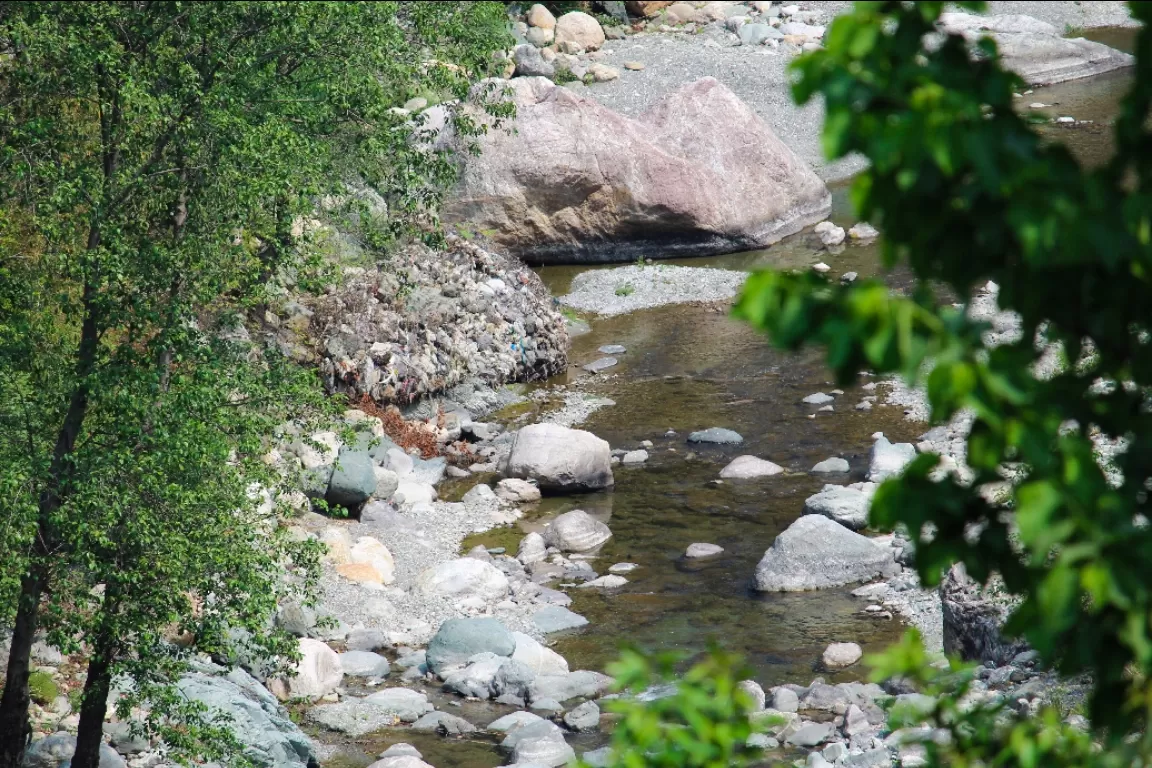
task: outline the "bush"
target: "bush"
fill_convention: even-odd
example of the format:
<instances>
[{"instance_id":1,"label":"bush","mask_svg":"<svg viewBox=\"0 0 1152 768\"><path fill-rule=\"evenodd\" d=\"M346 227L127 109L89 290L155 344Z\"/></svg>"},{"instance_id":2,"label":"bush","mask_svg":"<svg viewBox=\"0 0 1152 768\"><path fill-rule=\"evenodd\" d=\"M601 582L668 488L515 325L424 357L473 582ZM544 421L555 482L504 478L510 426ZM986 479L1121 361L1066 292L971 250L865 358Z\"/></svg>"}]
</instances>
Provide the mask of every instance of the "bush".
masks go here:
<instances>
[{"instance_id":1,"label":"bush","mask_svg":"<svg viewBox=\"0 0 1152 768\"><path fill-rule=\"evenodd\" d=\"M28 684L31 700L43 706L47 706L60 695L60 689L50 675L40 670L29 674Z\"/></svg>"}]
</instances>

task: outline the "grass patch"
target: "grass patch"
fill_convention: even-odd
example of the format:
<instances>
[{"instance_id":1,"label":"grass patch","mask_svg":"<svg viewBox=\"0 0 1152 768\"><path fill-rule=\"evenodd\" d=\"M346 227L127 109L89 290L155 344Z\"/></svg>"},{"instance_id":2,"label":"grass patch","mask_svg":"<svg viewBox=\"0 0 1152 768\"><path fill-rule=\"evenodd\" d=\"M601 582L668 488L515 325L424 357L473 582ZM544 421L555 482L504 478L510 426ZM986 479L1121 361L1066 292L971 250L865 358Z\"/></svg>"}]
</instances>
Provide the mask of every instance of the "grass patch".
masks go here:
<instances>
[{"instance_id":1,"label":"grass patch","mask_svg":"<svg viewBox=\"0 0 1152 768\"><path fill-rule=\"evenodd\" d=\"M626 297L632 295L635 291L635 287L630 283L624 283L617 286L615 290L615 296Z\"/></svg>"},{"instance_id":2,"label":"grass patch","mask_svg":"<svg viewBox=\"0 0 1152 768\"><path fill-rule=\"evenodd\" d=\"M1076 26L1066 23L1064 29L1064 37L1069 38L1076 38L1083 37L1084 33L1084 28L1080 26Z\"/></svg>"},{"instance_id":3,"label":"grass patch","mask_svg":"<svg viewBox=\"0 0 1152 768\"><path fill-rule=\"evenodd\" d=\"M49 705L60 693L59 688L50 675L44 672L38 671L31 673L28 678L29 693L32 700L43 706Z\"/></svg>"}]
</instances>

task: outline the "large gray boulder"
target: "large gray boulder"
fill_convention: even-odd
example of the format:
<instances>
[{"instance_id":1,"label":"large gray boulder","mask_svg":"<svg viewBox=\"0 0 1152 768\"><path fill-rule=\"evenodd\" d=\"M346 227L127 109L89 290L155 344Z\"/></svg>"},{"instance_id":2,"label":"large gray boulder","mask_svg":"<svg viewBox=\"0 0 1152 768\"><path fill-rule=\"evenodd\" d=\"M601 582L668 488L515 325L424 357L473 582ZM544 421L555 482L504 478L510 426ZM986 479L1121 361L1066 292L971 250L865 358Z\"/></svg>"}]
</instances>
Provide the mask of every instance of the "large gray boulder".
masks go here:
<instances>
[{"instance_id":1,"label":"large gray boulder","mask_svg":"<svg viewBox=\"0 0 1152 768\"><path fill-rule=\"evenodd\" d=\"M505 574L491 564L474 558L461 558L439 564L422 572L417 580L416 589L424 596L457 599L476 597L489 602L501 600L508 595L509 583Z\"/></svg>"},{"instance_id":2,"label":"large gray boulder","mask_svg":"<svg viewBox=\"0 0 1152 768\"><path fill-rule=\"evenodd\" d=\"M492 129L479 138L480 153L466 156L459 184L446 205L445 219L493 231L495 243L512 254L535 263L634 261L640 254L665 258L760 248L824 219L830 209L830 195L824 183L773 132L759 116L716 79L706 77L671 91L638 118L628 118L569 88L559 87L544 78L517 78L508 83L518 113L508 127Z\"/></svg>"},{"instance_id":3,"label":"large gray boulder","mask_svg":"<svg viewBox=\"0 0 1152 768\"><path fill-rule=\"evenodd\" d=\"M892 443L882 434L874 443L869 452L869 467L868 480L877 483L881 482L889 477L900 474L908 464L916 458L916 448L910 443Z\"/></svg>"},{"instance_id":4,"label":"large gray boulder","mask_svg":"<svg viewBox=\"0 0 1152 768\"><path fill-rule=\"evenodd\" d=\"M890 549L876 545L870 540L821 515L804 515L779 535L758 564L755 575L756 589L769 592L814 590L861 582L880 576L890 576L900 571Z\"/></svg>"},{"instance_id":5,"label":"large gray boulder","mask_svg":"<svg viewBox=\"0 0 1152 768\"><path fill-rule=\"evenodd\" d=\"M287 712L273 695L243 670L236 668L223 675L221 670L205 666L183 676L177 683L177 689L188 701L201 703L211 712L217 712L229 719L229 726L244 748L244 756L261 768L303 768L316 762L312 742L289 717Z\"/></svg>"},{"instance_id":6,"label":"large gray boulder","mask_svg":"<svg viewBox=\"0 0 1152 768\"><path fill-rule=\"evenodd\" d=\"M589 698L600 696L608 690L614 680L609 676L593 671L581 670L558 675L541 675L536 677L531 686L530 693L532 701L547 699L562 702L578 697Z\"/></svg>"},{"instance_id":7,"label":"large gray boulder","mask_svg":"<svg viewBox=\"0 0 1152 768\"><path fill-rule=\"evenodd\" d=\"M574 750L565 742L562 730L554 723L544 720L536 722L526 723L510 730L500 745L512 751L513 764L520 765L546 766L550 768L567 764L575 758Z\"/></svg>"},{"instance_id":8,"label":"large gray boulder","mask_svg":"<svg viewBox=\"0 0 1152 768\"><path fill-rule=\"evenodd\" d=\"M872 494L849 487L826 484L820 492L805 499L803 510L805 515L815 514L824 516L852 530L859 530L867 526Z\"/></svg>"},{"instance_id":9,"label":"large gray boulder","mask_svg":"<svg viewBox=\"0 0 1152 768\"><path fill-rule=\"evenodd\" d=\"M535 424L520 429L516 434L511 450L506 474L511 477L534 481L542 491L555 493L576 492L598 490L612 486L614 481L611 468L611 450L607 442L586 431L576 430L553 424Z\"/></svg>"},{"instance_id":10,"label":"large gray boulder","mask_svg":"<svg viewBox=\"0 0 1152 768\"><path fill-rule=\"evenodd\" d=\"M572 510L557 517L545 530L543 537L546 544L566 552L586 552L594 550L602 545L613 535L607 525L593 518L582 510Z\"/></svg>"},{"instance_id":11,"label":"large gray boulder","mask_svg":"<svg viewBox=\"0 0 1152 768\"><path fill-rule=\"evenodd\" d=\"M76 749L76 737L70 733L59 732L34 742L24 755L23 768L61 768L68 765ZM125 768L126 764L123 758L107 744L100 744L98 768Z\"/></svg>"},{"instance_id":12,"label":"large gray boulder","mask_svg":"<svg viewBox=\"0 0 1152 768\"><path fill-rule=\"evenodd\" d=\"M988 34L995 40L1005 65L1019 74L1030 84L1045 85L1091 76L1134 65L1133 56L1100 43L1080 38L1068 39L1054 26L1033 17L1022 15L979 16L965 13L956 12L942 14L940 27L947 32L960 34L972 42Z\"/></svg>"},{"instance_id":13,"label":"large gray boulder","mask_svg":"<svg viewBox=\"0 0 1152 768\"><path fill-rule=\"evenodd\" d=\"M488 617L450 619L444 622L428 645L426 658L429 669L437 675L453 667L464 665L475 654L487 652L502 657L511 657L516 650L516 640L499 620Z\"/></svg>"},{"instance_id":14,"label":"large gray boulder","mask_svg":"<svg viewBox=\"0 0 1152 768\"><path fill-rule=\"evenodd\" d=\"M345 448L341 449L327 489L326 500L330 503L349 508L355 508L367 501L377 490L377 480L374 463L368 452Z\"/></svg>"},{"instance_id":15,"label":"large gray boulder","mask_svg":"<svg viewBox=\"0 0 1152 768\"><path fill-rule=\"evenodd\" d=\"M355 738L401 723L412 723L434 709L425 694L407 688L387 688L365 698L347 697L338 703L316 706L308 711L307 716L310 720L330 730L346 734Z\"/></svg>"}]
</instances>

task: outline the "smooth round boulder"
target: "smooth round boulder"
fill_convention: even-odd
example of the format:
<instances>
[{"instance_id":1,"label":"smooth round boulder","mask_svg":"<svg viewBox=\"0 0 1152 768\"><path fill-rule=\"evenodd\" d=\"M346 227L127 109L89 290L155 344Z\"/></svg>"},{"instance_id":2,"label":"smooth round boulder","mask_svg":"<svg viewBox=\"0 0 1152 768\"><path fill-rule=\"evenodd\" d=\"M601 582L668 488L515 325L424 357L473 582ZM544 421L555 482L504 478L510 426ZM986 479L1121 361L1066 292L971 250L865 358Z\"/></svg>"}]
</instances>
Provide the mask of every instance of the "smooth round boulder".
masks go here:
<instances>
[{"instance_id":1,"label":"smooth round boulder","mask_svg":"<svg viewBox=\"0 0 1152 768\"><path fill-rule=\"evenodd\" d=\"M300 658L296 665L296 675L292 677L277 678L270 682L269 689L283 701L294 699L305 699L315 701L332 692L342 683L344 674L339 655L323 642L309 638L301 638L298 642Z\"/></svg>"},{"instance_id":2,"label":"smooth round boulder","mask_svg":"<svg viewBox=\"0 0 1152 768\"><path fill-rule=\"evenodd\" d=\"M724 479L753 479L772 476L783 473L784 469L775 463L749 455L738 457L728 464L720 473L720 477Z\"/></svg>"},{"instance_id":3,"label":"smooth round boulder","mask_svg":"<svg viewBox=\"0 0 1152 768\"><path fill-rule=\"evenodd\" d=\"M536 486L524 480L516 478L505 478L497 483L495 491L497 497L503 500L518 504L535 502L541 500L541 492Z\"/></svg>"},{"instance_id":4,"label":"smooth round boulder","mask_svg":"<svg viewBox=\"0 0 1152 768\"><path fill-rule=\"evenodd\" d=\"M582 510L573 510L557 517L546 529L543 536L545 543L566 552L587 552L598 548L613 536L607 525L593 518Z\"/></svg>"},{"instance_id":5,"label":"smooth round boulder","mask_svg":"<svg viewBox=\"0 0 1152 768\"><path fill-rule=\"evenodd\" d=\"M840 669L849 667L861 660L863 653L859 645L855 643L832 643L824 651L821 658L822 663L826 669Z\"/></svg>"},{"instance_id":6,"label":"smooth round boulder","mask_svg":"<svg viewBox=\"0 0 1152 768\"><path fill-rule=\"evenodd\" d=\"M827 484L820 492L806 499L803 509L804 515L815 514L824 516L852 530L859 530L867 526L872 494L854 488Z\"/></svg>"},{"instance_id":7,"label":"smooth round boulder","mask_svg":"<svg viewBox=\"0 0 1152 768\"><path fill-rule=\"evenodd\" d=\"M379 576L378 583L385 585L391 584L395 579L395 564L393 556L386 546L378 540L369 536L363 536L358 538L356 542L350 549L350 559L352 564L361 564L370 566Z\"/></svg>"},{"instance_id":8,"label":"smooth round boulder","mask_svg":"<svg viewBox=\"0 0 1152 768\"><path fill-rule=\"evenodd\" d=\"M739 444L743 442L743 437L738 433L732 430L723 428L714 427L689 433L688 442L693 443L726 444Z\"/></svg>"},{"instance_id":9,"label":"smooth round boulder","mask_svg":"<svg viewBox=\"0 0 1152 768\"><path fill-rule=\"evenodd\" d=\"M390 671L390 665L387 658L376 653L366 651L352 650L338 655L345 675L352 677L386 677Z\"/></svg>"},{"instance_id":10,"label":"smooth round boulder","mask_svg":"<svg viewBox=\"0 0 1152 768\"><path fill-rule=\"evenodd\" d=\"M868 480L872 482L880 482L889 477L901 473L906 466L916 457L915 447L909 443L892 443L881 434L870 449Z\"/></svg>"},{"instance_id":11,"label":"smooth round boulder","mask_svg":"<svg viewBox=\"0 0 1152 768\"><path fill-rule=\"evenodd\" d=\"M833 457L815 464L811 471L814 473L844 473L848 472L850 468L848 463L845 459L837 457Z\"/></svg>"},{"instance_id":12,"label":"smooth round boulder","mask_svg":"<svg viewBox=\"0 0 1152 768\"><path fill-rule=\"evenodd\" d=\"M899 572L900 566L895 562L891 549L879 546L868 539L821 515L804 515L779 535L758 564L755 576L756 588L761 591L772 592L806 591L862 582L880 576L891 576Z\"/></svg>"},{"instance_id":13,"label":"smooth round boulder","mask_svg":"<svg viewBox=\"0 0 1152 768\"><path fill-rule=\"evenodd\" d=\"M462 665L475 654L487 652L503 657L511 657L516 650L516 640L501 622L491 617L449 619L444 622L430 642L426 654L426 662L430 670L437 674L450 667Z\"/></svg>"},{"instance_id":14,"label":"smooth round boulder","mask_svg":"<svg viewBox=\"0 0 1152 768\"><path fill-rule=\"evenodd\" d=\"M716 544L704 543L693 543L687 547L684 557L692 559L711 557L718 555L724 552L724 548Z\"/></svg>"},{"instance_id":15,"label":"smooth round boulder","mask_svg":"<svg viewBox=\"0 0 1152 768\"><path fill-rule=\"evenodd\" d=\"M533 481L542 492L567 493L599 490L612 486L614 482L611 467L611 451L608 443L589 432L571 429L553 424L537 424L524 427L517 432L510 452L506 474L510 477Z\"/></svg>"},{"instance_id":16,"label":"smooth round boulder","mask_svg":"<svg viewBox=\"0 0 1152 768\"><path fill-rule=\"evenodd\" d=\"M544 5L537 3L530 8L526 18L527 23L530 27L534 27L551 30L555 28L557 21L554 15Z\"/></svg>"},{"instance_id":17,"label":"smooth round boulder","mask_svg":"<svg viewBox=\"0 0 1152 768\"><path fill-rule=\"evenodd\" d=\"M511 658L527 667L535 675L549 675L566 674L570 671L567 660L557 652L544 646L539 642L528 635L518 632L511 633L515 639L515 650Z\"/></svg>"},{"instance_id":18,"label":"smooth round boulder","mask_svg":"<svg viewBox=\"0 0 1152 768\"><path fill-rule=\"evenodd\" d=\"M605 41L605 34L600 24L592 15L579 11L572 11L561 16L557 21L555 27L555 41L560 50L577 48L589 52L599 49Z\"/></svg>"}]
</instances>

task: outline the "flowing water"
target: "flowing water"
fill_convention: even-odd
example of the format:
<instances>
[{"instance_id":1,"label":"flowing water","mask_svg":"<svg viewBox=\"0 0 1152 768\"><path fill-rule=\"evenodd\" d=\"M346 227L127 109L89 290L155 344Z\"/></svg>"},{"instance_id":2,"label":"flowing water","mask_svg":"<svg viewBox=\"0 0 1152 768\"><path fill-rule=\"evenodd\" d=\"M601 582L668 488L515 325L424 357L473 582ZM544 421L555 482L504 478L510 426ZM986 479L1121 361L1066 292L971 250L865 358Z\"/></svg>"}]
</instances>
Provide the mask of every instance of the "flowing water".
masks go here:
<instances>
[{"instance_id":1,"label":"flowing water","mask_svg":"<svg viewBox=\"0 0 1152 768\"><path fill-rule=\"evenodd\" d=\"M601 344L623 344L627 349L617 366L587 389L612 398L617 404L594 413L581 427L606 439L615 448L635 449L643 439L654 442L649 462L639 467L617 467L612 492L543 501L518 527L479 534L466 543L515 548L521 537L561 512L580 507L609 524L614 536L592 564L601 574L618 561L638 564L625 587L614 591L572 590L573 609L589 617L591 625L556 638L555 648L577 669L604 669L625 642L649 650L676 649L693 658L713 641L743 654L764 688L785 682L806 683L815 675L814 664L830 641L857 641L867 652L878 651L904 631L899 619L880 619L863 612L867 603L850 595L852 587L807 593L761 594L751 589L755 565L776 536L801 514L802 502L826 482L842 484L862 479L872 433L881 431L894 440L912 440L927 427L906 421L900 408L879 406L868 412L855 411L866 377L837 397L831 414L800 403L803 396L836 388L816 349L793 355L777 352L747 326L705 306L678 305L591 321L591 332L573 339L570 371L547 385L555 386L588 376L579 367L599 357ZM1108 157L1112 147L1109 125L1130 75L1123 72L1041 89L1022 97L1022 106L1035 101L1054 105L1036 112L1097 121L1089 124L1043 126L1042 131L1052 139L1067 142L1084 162L1095 165ZM820 249L812 234L800 234L765 250L670 263L740 270L806 267L824 260L836 275L855 270L863 277L882 275L897 291L911 284L906 272L884 273L877 244L850 246L835 254ZM503 762L493 741L483 738L454 740L397 730L361 742L366 756L400 740L415 743L431 765L488 768ZM783 465L789 473L756 481L714 483L721 468L735 455L752 454ZM741 446L689 446L684 439L690 431L715 426L734 429L746 438ZM539 272L555 296L566 293L573 277L590 267L545 267ZM834 187L832 220L846 228L854 223L845 183ZM833 455L848 459L849 475L821 477L806 473L815 463ZM700 561L684 560L683 551L694 541L724 546L723 555ZM483 724L502 712L484 705L465 704L458 713ZM1130 51L1129 31L1097 30L1090 36ZM596 747L604 737L581 736L576 751ZM859 679L860 669L824 676L832 680Z\"/></svg>"}]
</instances>

